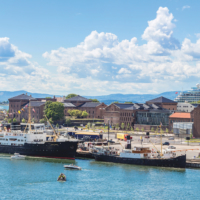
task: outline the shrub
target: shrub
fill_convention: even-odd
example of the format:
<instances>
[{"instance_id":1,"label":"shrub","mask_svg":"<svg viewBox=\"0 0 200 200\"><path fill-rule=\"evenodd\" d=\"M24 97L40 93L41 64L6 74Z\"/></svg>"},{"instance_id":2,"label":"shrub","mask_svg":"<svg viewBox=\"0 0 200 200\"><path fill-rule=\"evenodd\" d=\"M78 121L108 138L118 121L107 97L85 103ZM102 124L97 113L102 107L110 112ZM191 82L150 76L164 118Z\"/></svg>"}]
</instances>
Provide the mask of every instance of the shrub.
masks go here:
<instances>
[{"instance_id":1,"label":"shrub","mask_svg":"<svg viewBox=\"0 0 200 200\"><path fill-rule=\"evenodd\" d=\"M14 123L17 122L16 118L13 118L13 121Z\"/></svg>"}]
</instances>

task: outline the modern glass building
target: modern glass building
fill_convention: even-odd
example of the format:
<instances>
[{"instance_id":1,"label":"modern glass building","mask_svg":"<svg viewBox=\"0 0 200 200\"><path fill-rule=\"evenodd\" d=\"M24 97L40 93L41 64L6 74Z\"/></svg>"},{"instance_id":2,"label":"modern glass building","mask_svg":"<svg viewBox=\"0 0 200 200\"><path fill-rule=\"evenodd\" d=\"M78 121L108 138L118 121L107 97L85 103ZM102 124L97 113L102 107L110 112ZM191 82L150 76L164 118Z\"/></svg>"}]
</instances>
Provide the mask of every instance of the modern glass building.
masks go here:
<instances>
[{"instance_id":1,"label":"modern glass building","mask_svg":"<svg viewBox=\"0 0 200 200\"><path fill-rule=\"evenodd\" d=\"M180 101L180 103L183 102L196 102L200 100L200 84L197 84L196 87L192 87L191 90L190 90L186 92L182 92L173 100L179 103Z\"/></svg>"}]
</instances>

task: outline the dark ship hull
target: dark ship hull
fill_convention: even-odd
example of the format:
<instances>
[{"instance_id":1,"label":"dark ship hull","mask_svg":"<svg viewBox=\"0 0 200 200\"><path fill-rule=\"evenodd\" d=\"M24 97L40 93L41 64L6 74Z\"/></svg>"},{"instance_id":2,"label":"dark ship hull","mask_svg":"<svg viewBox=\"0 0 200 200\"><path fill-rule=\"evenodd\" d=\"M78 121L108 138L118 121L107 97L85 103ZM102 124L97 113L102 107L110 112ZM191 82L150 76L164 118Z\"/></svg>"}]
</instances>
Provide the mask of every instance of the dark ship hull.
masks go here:
<instances>
[{"instance_id":1,"label":"dark ship hull","mask_svg":"<svg viewBox=\"0 0 200 200\"><path fill-rule=\"evenodd\" d=\"M22 146L2 145L0 145L0 153L6 153L11 154L18 153L22 155L32 156L41 157L55 158L66 159L75 159L76 149L77 151L77 146L78 142L74 141L66 141L64 142L45 142L44 144L30 143L26 143Z\"/></svg>"},{"instance_id":2,"label":"dark ship hull","mask_svg":"<svg viewBox=\"0 0 200 200\"><path fill-rule=\"evenodd\" d=\"M166 167L183 168L187 167L186 166L186 155L179 156L174 158L166 159L145 159L129 158L125 158L117 156L113 156L103 155L94 154L95 160L98 161L109 162L126 164L141 165L151 166Z\"/></svg>"}]
</instances>

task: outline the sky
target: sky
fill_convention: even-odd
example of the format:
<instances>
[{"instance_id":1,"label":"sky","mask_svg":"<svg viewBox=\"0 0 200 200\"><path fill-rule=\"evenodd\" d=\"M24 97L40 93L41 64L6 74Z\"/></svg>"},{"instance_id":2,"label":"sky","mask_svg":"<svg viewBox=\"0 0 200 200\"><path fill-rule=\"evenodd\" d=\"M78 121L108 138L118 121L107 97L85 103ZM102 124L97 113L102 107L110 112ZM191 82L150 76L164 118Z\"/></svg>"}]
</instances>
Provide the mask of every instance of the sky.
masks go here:
<instances>
[{"instance_id":1,"label":"sky","mask_svg":"<svg viewBox=\"0 0 200 200\"><path fill-rule=\"evenodd\" d=\"M83 95L103 95L120 93L125 94L156 94L168 91L176 91L187 90L199 83L200 71L200 1L178 0L103 0L99 1L87 0L33 0L26 0L10 1L0 0L0 91L13 91L24 90L31 92L65 95L72 93Z\"/></svg>"}]
</instances>

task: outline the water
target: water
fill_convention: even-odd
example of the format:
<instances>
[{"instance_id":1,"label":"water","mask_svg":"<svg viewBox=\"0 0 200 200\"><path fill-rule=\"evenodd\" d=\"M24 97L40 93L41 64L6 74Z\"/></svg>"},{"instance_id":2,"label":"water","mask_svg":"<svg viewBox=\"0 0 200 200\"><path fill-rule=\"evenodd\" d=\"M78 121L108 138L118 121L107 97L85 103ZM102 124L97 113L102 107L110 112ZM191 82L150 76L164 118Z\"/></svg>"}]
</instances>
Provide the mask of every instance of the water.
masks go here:
<instances>
[{"instance_id":1,"label":"water","mask_svg":"<svg viewBox=\"0 0 200 200\"><path fill-rule=\"evenodd\" d=\"M200 170L186 169L174 169L138 166L96 162L92 160L85 160L77 159L75 163L83 169L81 171L69 170L64 170L63 164L69 164L69 162L61 160L36 159L22 160L10 160L10 157L0 156L0 199L74 199L78 200L89 199L157 199L200 199L198 192L199 190ZM67 181L63 183L55 181L61 172L64 172L67 177Z\"/></svg>"},{"instance_id":2,"label":"water","mask_svg":"<svg viewBox=\"0 0 200 200\"><path fill-rule=\"evenodd\" d=\"M0 109L4 109L8 110L9 109L9 105L0 105Z\"/></svg>"}]
</instances>

